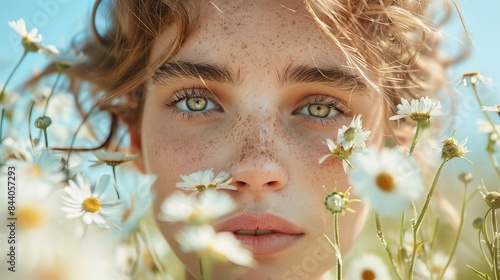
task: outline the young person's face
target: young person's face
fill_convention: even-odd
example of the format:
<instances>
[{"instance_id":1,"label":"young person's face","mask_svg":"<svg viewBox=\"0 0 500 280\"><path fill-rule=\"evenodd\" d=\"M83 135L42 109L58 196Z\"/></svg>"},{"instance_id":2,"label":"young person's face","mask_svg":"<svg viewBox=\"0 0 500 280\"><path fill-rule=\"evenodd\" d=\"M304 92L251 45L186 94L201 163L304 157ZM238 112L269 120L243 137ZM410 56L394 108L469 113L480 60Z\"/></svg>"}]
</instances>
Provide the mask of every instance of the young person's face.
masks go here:
<instances>
[{"instance_id":1,"label":"young person's face","mask_svg":"<svg viewBox=\"0 0 500 280\"><path fill-rule=\"evenodd\" d=\"M348 68L341 52L328 41L305 10L301 1L233 1L196 1L189 10L193 20L187 37L179 52L166 65L167 70L148 83L141 125L142 155L147 172L157 173L155 213L164 198L176 190L175 183L182 181L180 175L213 168L216 175L221 171L229 172L238 190L228 192L238 204L236 211L216 224L218 229L221 221L247 221L249 230L264 229L275 224L286 234L275 234L270 238L238 237L254 244L249 246L259 264L258 270L237 269L233 266L216 267L214 279L226 279L241 274L241 279L315 279L335 264L335 256L322 234L333 238L333 216L324 207L325 193L322 184L330 191L336 186L340 192L349 186L340 161L331 158L320 165L317 161L329 150L324 143L327 138L335 139L339 128L350 123L353 116L362 114L363 125L372 132L369 146L381 141L384 100L377 94L370 94L370 89L356 78L356 73ZM341 246L343 253L348 250L363 223L364 208L360 204L351 204L358 212L341 217ZM175 228L170 224L159 222L162 232L191 274L198 275L198 258L181 252L175 240ZM167 33L156 41L151 57L156 58L166 47ZM285 220L285 225L279 225L275 217ZM250 215L256 220L248 222Z\"/></svg>"}]
</instances>

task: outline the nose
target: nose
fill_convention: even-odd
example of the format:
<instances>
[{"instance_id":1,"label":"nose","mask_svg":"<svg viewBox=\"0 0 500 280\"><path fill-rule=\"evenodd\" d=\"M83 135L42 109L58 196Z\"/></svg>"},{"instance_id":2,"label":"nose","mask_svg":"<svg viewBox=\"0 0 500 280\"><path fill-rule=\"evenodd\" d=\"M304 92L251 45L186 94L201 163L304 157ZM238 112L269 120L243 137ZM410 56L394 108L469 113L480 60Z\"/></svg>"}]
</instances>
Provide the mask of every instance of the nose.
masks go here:
<instances>
[{"instance_id":1,"label":"nose","mask_svg":"<svg viewBox=\"0 0 500 280\"><path fill-rule=\"evenodd\" d=\"M281 189L287 184L288 178L285 169L278 159L276 155L267 150L266 151L253 147L255 149L245 149L236 163L231 166L231 174L233 178L233 185L236 186L239 190L264 191L276 191Z\"/></svg>"}]
</instances>

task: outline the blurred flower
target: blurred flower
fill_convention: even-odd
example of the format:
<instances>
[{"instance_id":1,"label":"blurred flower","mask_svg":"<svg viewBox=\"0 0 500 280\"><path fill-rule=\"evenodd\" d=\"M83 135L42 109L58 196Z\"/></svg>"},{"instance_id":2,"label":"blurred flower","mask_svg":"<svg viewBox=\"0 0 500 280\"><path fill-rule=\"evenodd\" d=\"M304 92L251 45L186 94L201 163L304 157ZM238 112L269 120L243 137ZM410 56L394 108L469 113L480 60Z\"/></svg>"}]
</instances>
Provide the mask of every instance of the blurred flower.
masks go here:
<instances>
[{"instance_id":1,"label":"blurred flower","mask_svg":"<svg viewBox=\"0 0 500 280\"><path fill-rule=\"evenodd\" d=\"M414 272L417 280L418 279L424 280L429 279L435 279L452 280L456 279L456 269L452 266L448 266L442 277L437 277L443 272L444 266L449 256L441 252L436 252L429 254L431 261L426 262L420 258L416 259Z\"/></svg>"},{"instance_id":2,"label":"blurred flower","mask_svg":"<svg viewBox=\"0 0 500 280\"><path fill-rule=\"evenodd\" d=\"M354 280L379 279L392 279L388 269L386 265L383 260L379 257L375 255L371 254L365 254L353 260L347 268L345 276L345 279Z\"/></svg>"},{"instance_id":3,"label":"blurred flower","mask_svg":"<svg viewBox=\"0 0 500 280\"><path fill-rule=\"evenodd\" d=\"M244 266L254 266L255 262L252 256L252 253L241 246L240 242L236 239L232 233L224 232L216 233L212 226L208 225L203 225L201 226L189 226L183 229L178 236L177 240L181 246L181 249L185 252L193 252L197 254L205 260L207 259L218 262L230 262Z\"/></svg>"},{"instance_id":4,"label":"blurred flower","mask_svg":"<svg viewBox=\"0 0 500 280\"><path fill-rule=\"evenodd\" d=\"M80 64L87 59L86 55L82 52L77 53L74 49L70 49L69 51L63 52L54 46L50 44L49 46L45 46L40 49L42 53L43 53L59 67L59 70L64 70L73 66L74 65Z\"/></svg>"},{"instance_id":5,"label":"blurred flower","mask_svg":"<svg viewBox=\"0 0 500 280\"><path fill-rule=\"evenodd\" d=\"M196 191L201 192L208 189L220 189L237 190L237 188L233 186L229 185L232 181L232 177L228 179L229 174L225 172L220 172L214 179L214 174L211 168L210 170L200 171L195 172L188 175L180 175L184 182L180 182L176 183L176 187L186 190L192 191Z\"/></svg>"},{"instance_id":6,"label":"blurred flower","mask_svg":"<svg viewBox=\"0 0 500 280\"><path fill-rule=\"evenodd\" d=\"M344 125L343 127L338 130L337 142L342 144L344 149L348 149L352 147L357 148L365 148L366 146L365 142L368 138L371 132L369 131L363 131L361 119L361 115L357 115L351 122L351 123L348 127Z\"/></svg>"},{"instance_id":7,"label":"blurred flower","mask_svg":"<svg viewBox=\"0 0 500 280\"><path fill-rule=\"evenodd\" d=\"M122 216L121 233L122 237L127 237L134 231L137 229L140 220L147 214L151 207L153 200L153 192L151 191L151 187L157 178L156 175L145 175L139 174L137 170L129 167L126 165L122 165L117 170L117 187L119 191L121 199L124 205L124 211Z\"/></svg>"},{"instance_id":8,"label":"blurred flower","mask_svg":"<svg viewBox=\"0 0 500 280\"><path fill-rule=\"evenodd\" d=\"M349 180L353 187L353 192L362 198L361 200L371 205L381 214L395 214L400 213L408 207L411 201L416 201L424 191L423 180L418 167L411 158L407 158L400 149L392 150L385 148L379 151L374 148L368 148L364 154L355 154L351 161L354 167L349 175Z\"/></svg>"},{"instance_id":9,"label":"blurred flower","mask_svg":"<svg viewBox=\"0 0 500 280\"><path fill-rule=\"evenodd\" d=\"M109 228L109 224L119 228L118 222L121 218L123 211L122 202L118 199L113 185L113 181L110 175L102 174L95 186L91 186L89 182L80 174L78 174L75 181L69 179L69 185L64 188L67 195L63 197L65 207L61 207L66 214L66 218L73 218L82 217L84 223L88 225L93 223L102 228Z\"/></svg>"},{"instance_id":10,"label":"blurred flower","mask_svg":"<svg viewBox=\"0 0 500 280\"><path fill-rule=\"evenodd\" d=\"M494 106L483 106L481 107L482 111L487 111L500 113L500 105L496 105Z\"/></svg>"},{"instance_id":11,"label":"blurred flower","mask_svg":"<svg viewBox=\"0 0 500 280\"><path fill-rule=\"evenodd\" d=\"M195 225L209 223L233 211L236 205L228 194L209 189L209 190L202 192L199 197L185 195L183 192L176 192L165 199L161 206L161 211L159 215L160 220L171 222L185 222L189 224L197 224Z\"/></svg>"},{"instance_id":12,"label":"blurred flower","mask_svg":"<svg viewBox=\"0 0 500 280\"><path fill-rule=\"evenodd\" d=\"M481 75L479 72L475 71L471 72L467 72L462 75L462 85L465 87L469 86L469 84L472 84L476 86L482 83L489 87L491 87L493 80L492 78Z\"/></svg>"},{"instance_id":13,"label":"blurred flower","mask_svg":"<svg viewBox=\"0 0 500 280\"><path fill-rule=\"evenodd\" d=\"M432 117L433 117L445 114L441 110L441 105L439 101L434 102L428 97L422 97L420 100L416 99L412 99L410 104L405 98L401 98L401 104L397 104L397 114L389 118L391 120L397 120L402 118L409 117L415 121L428 121Z\"/></svg>"},{"instance_id":14,"label":"blurred flower","mask_svg":"<svg viewBox=\"0 0 500 280\"><path fill-rule=\"evenodd\" d=\"M133 160L133 159L137 158L137 155L128 155L128 156L121 152L114 152L102 150L93 153L98 159L98 161L92 161L95 162L101 162L111 166L116 166L122 163Z\"/></svg>"},{"instance_id":15,"label":"blurred flower","mask_svg":"<svg viewBox=\"0 0 500 280\"><path fill-rule=\"evenodd\" d=\"M33 28L30 32L27 31L26 26L24 19L20 18L22 19L20 19L16 21L10 21L8 22L9 26L15 30L22 38L23 39L23 44L25 43L24 42L29 43L37 43L41 42L42 38L42 34L37 34L38 30L37 28Z\"/></svg>"}]
</instances>

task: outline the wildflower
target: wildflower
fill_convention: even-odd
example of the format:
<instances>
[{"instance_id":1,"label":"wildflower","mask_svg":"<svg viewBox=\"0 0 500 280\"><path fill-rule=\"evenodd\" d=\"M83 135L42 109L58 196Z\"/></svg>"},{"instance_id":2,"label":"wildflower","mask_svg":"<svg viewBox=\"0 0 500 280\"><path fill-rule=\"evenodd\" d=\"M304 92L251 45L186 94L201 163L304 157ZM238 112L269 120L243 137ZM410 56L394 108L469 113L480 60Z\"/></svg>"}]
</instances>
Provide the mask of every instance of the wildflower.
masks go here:
<instances>
[{"instance_id":1,"label":"wildflower","mask_svg":"<svg viewBox=\"0 0 500 280\"><path fill-rule=\"evenodd\" d=\"M345 213L344 211L354 212L354 210L348 207L348 204L360 200L354 199L350 200L349 197L350 193L349 192L351 188L350 186L345 192L339 192L335 190L331 193L332 194L327 195L325 202L326 209L333 213Z\"/></svg>"},{"instance_id":2,"label":"wildflower","mask_svg":"<svg viewBox=\"0 0 500 280\"><path fill-rule=\"evenodd\" d=\"M60 71L63 71L75 65L82 63L86 60L86 55L81 52L76 52L73 48L66 52L63 52L52 45L41 48L41 52L45 54L48 58L54 62Z\"/></svg>"},{"instance_id":3,"label":"wildflower","mask_svg":"<svg viewBox=\"0 0 500 280\"><path fill-rule=\"evenodd\" d=\"M348 127L344 125L343 127L338 130L338 134L337 139L338 143L341 143L345 150L351 147L358 148L365 148L366 146L365 142L368 138L371 132L369 131L363 131L361 119L362 115L358 115L353 119Z\"/></svg>"},{"instance_id":4,"label":"wildflower","mask_svg":"<svg viewBox=\"0 0 500 280\"><path fill-rule=\"evenodd\" d=\"M386 265L383 260L379 257L375 255L371 254L365 254L360 257L352 261L350 265L347 267L345 279L355 280L380 279L391 279L391 275Z\"/></svg>"},{"instance_id":5,"label":"wildflower","mask_svg":"<svg viewBox=\"0 0 500 280\"><path fill-rule=\"evenodd\" d=\"M459 175L459 180L464 183L466 184L472 182L474 178L474 175L472 173L468 172L464 172L460 174Z\"/></svg>"},{"instance_id":6,"label":"wildflower","mask_svg":"<svg viewBox=\"0 0 500 280\"><path fill-rule=\"evenodd\" d=\"M328 157L332 157L338 159L342 161L344 171L347 172L348 168L348 167L352 167L351 163L349 162L349 158L352 154L354 150L354 146L353 146L349 148L345 149L343 145L340 143L335 144L331 139L327 139L327 143L325 144L329 147L330 153L323 155L319 160L319 164L322 164Z\"/></svg>"},{"instance_id":7,"label":"wildflower","mask_svg":"<svg viewBox=\"0 0 500 280\"><path fill-rule=\"evenodd\" d=\"M416 259L415 266L415 270L414 272L418 279L434 279L443 272L444 266L446 261L449 257L445 254L441 252L435 252L431 254L430 261L426 262L421 259ZM449 266L444 273L439 279L448 280L456 279L456 271L453 266Z\"/></svg>"},{"instance_id":8,"label":"wildflower","mask_svg":"<svg viewBox=\"0 0 500 280\"><path fill-rule=\"evenodd\" d=\"M483 111L487 111L500 113L500 103L499 105L491 106L482 106L481 109Z\"/></svg>"},{"instance_id":9,"label":"wildflower","mask_svg":"<svg viewBox=\"0 0 500 280\"><path fill-rule=\"evenodd\" d=\"M34 123L37 128L41 129L45 129L49 127L52 123L52 121L50 117L46 116L42 116L37 118Z\"/></svg>"},{"instance_id":10,"label":"wildflower","mask_svg":"<svg viewBox=\"0 0 500 280\"><path fill-rule=\"evenodd\" d=\"M484 200L489 208L493 209L497 209L500 208L500 193L496 192L490 192L487 190L485 185L484 184L480 187L482 187L482 191L479 192L482 194Z\"/></svg>"},{"instance_id":11,"label":"wildflower","mask_svg":"<svg viewBox=\"0 0 500 280\"><path fill-rule=\"evenodd\" d=\"M181 249L185 252L194 252L205 260L207 259L218 262L230 262L244 266L254 266L255 262L250 251L244 249L232 233L226 232L216 232L211 225L203 225L201 226L189 226L183 229L178 236L177 240L181 246Z\"/></svg>"},{"instance_id":12,"label":"wildflower","mask_svg":"<svg viewBox=\"0 0 500 280\"><path fill-rule=\"evenodd\" d=\"M469 86L469 84L476 86L482 83L490 87L492 84L493 79L490 78L482 75L478 72L477 71L473 71L471 72L467 72L462 75L462 85L465 87Z\"/></svg>"},{"instance_id":13,"label":"wildflower","mask_svg":"<svg viewBox=\"0 0 500 280\"><path fill-rule=\"evenodd\" d=\"M70 180L68 185L64 189L68 196L63 197L65 206L61 209L66 213L66 218L73 218L82 217L84 223L88 225L93 223L102 228L109 228L109 224L119 228L118 223L123 212L122 207L122 202L118 200L113 186L113 182L110 175L105 174L101 176L95 186L91 186L89 182L79 173L76 177L76 181Z\"/></svg>"},{"instance_id":14,"label":"wildflower","mask_svg":"<svg viewBox=\"0 0 500 280\"><path fill-rule=\"evenodd\" d=\"M171 222L185 222L192 225L209 223L233 211L236 205L228 194L212 190L208 190L201 193L200 197L188 196L181 192L176 192L164 200L161 206L161 211L159 215L160 220Z\"/></svg>"},{"instance_id":15,"label":"wildflower","mask_svg":"<svg viewBox=\"0 0 500 280\"><path fill-rule=\"evenodd\" d=\"M214 174L211 168L210 170L200 171L195 172L188 175L181 175L181 178L185 181L176 183L176 186L181 189L201 192L208 189L221 189L236 190L237 188L233 186L229 185L232 181L232 177L228 179L229 174L225 172L220 172L214 179Z\"/></svg>"},{"instance_id":16,"label":"wildflower","mask_svg":"<svg viewBox=\"0 0 500 280\"><path fill-rule=\"evenodd\" d=\"M349 175L349 179L353 187L353 192L375 208L380 214L395 214L402 211L409 206L411 201L417 200L424 191L423 182L418 167L411 158L407 158L401 150L390 150L385 148L380 151L370 147L365 154L357 154L353 156L352 161L354 168Z\"/></svg>"},{"instance_id":17,"label":"wildflower","mask_svg":"<svg viewBox=\"0 0 500 280\"><path fill-rule=\"evenodd\" d=\"M441 115L445 114L441 110L441 105L439 101L434 102L428 97L422 97L420 100L416 99L411 99L411 104L405 99L401 97L401 104L397 104L397 114L389 118L391 120L398 120L407 117L409 117L415 121L419 122L422 121L428 121L432 117Z\"/></svg>"},{"instance_id":18,"label":"wildflower","mask_svg":"<svg viewBox=\"0 0 500 280\"><path fill-rule=\"evenodd\" d=\"M137 171L127 167L126 165L121 165L117 172L117 179L118 177L117 187L124 205L124 211L122 216L121 233L123 237L129 236L138 226L140 221L146 214L151 207L153 199L153 196L151 191L151 187L156 179L156 175L140 175Z\"/></svg>"},{"instance_id":19,"label":"wildflower","mask_svg":"<svg viewBox=\"0 0 500 280\"><path fill-rule=\"evenodd\" d=\"M121 152L114 152L102 150L97 151L99 152L94 152L94 154L98 159L98 161L93 161L96 162L102 162L107 164L108 165L112 166L116 166L125 162L131 161L137 157L137 155L128 155L128 156Z\"/></svg>"},{"instance_id":20,"label":"wildflower","mask_svg":"<svg viewBox=\"0 0 500 280\"><path fill-rule=\"evenodd\" d=\"M448 138L443 141L443 145L441 150L437 150L441 152L441 157L444 159L449 160L456 157L462 158L465 154L469 152L465 146L466 142L467 144L468 137L466 137L463 141L459 143L454 139L453 134L452 137Z\"/></svg>"},{"instance_id":21,"label":"wildflower","mask_svg":"<svg viewBox=\"0 0 500 280\"><path fill-rule=\"evenodd\" d=\"M22 19L20 19L16 21L10 21L8 22L9 26L15 30L22 38L22 43L25 48L26 51L38 51L39 47L37 43L41 42L42 38L42 34L37 34L38 30L37 28L33 28L30 32L27 31L26 26L24 19L20 18Z\"/></svg>"}]
</instances>

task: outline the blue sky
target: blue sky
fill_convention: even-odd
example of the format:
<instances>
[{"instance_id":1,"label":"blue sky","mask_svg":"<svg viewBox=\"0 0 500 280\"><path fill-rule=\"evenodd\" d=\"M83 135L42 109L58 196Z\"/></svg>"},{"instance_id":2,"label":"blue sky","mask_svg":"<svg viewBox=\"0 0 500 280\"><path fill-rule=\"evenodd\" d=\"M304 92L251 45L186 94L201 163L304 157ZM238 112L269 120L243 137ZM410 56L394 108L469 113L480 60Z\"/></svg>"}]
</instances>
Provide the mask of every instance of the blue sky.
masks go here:
<instances>
[{"instance_id":1,"label":"blue sky","mask_svg":"<svg viewBox=\"0 0 500 280\"><path fill-rule=\"evenodd\" d=\"M0 47L0 84L2 84L22 53L18 35L7 25L7 21L25 18L28 23L28 29L38 25L40 33L44 36L43 41L47 44L53 44L59 47L67 47L71 41L72 35L85 33L93 2L89 0L2 0L0 11L0 31L2 43ZM500 102L500 98L496 97L500 86L500 1L482 0L458 0L474 44L471 58L453 68L450 74L450 79L458 79L464 71L479 71L484 75L492 78L494 82L491 91L483 93L484 103L490 105ZM482 118L481 112L477 111L473 99L465 92L461 91L458 96L458 110L461 114L457 123L459 127L456 134L459 138L471 135L470 148L478 152L483 149L484 137L475 137L477 130L474 125L477 118ZM25 77L35 70L43 68L46 61L41 55L30 55L24 63L9 88L18 85L21 77ZM453 38L447 47L451 53L462 46L463 37L460 33L460 24L456 17L446 26L447 36Z\"/></svg>"}]
</instances>

